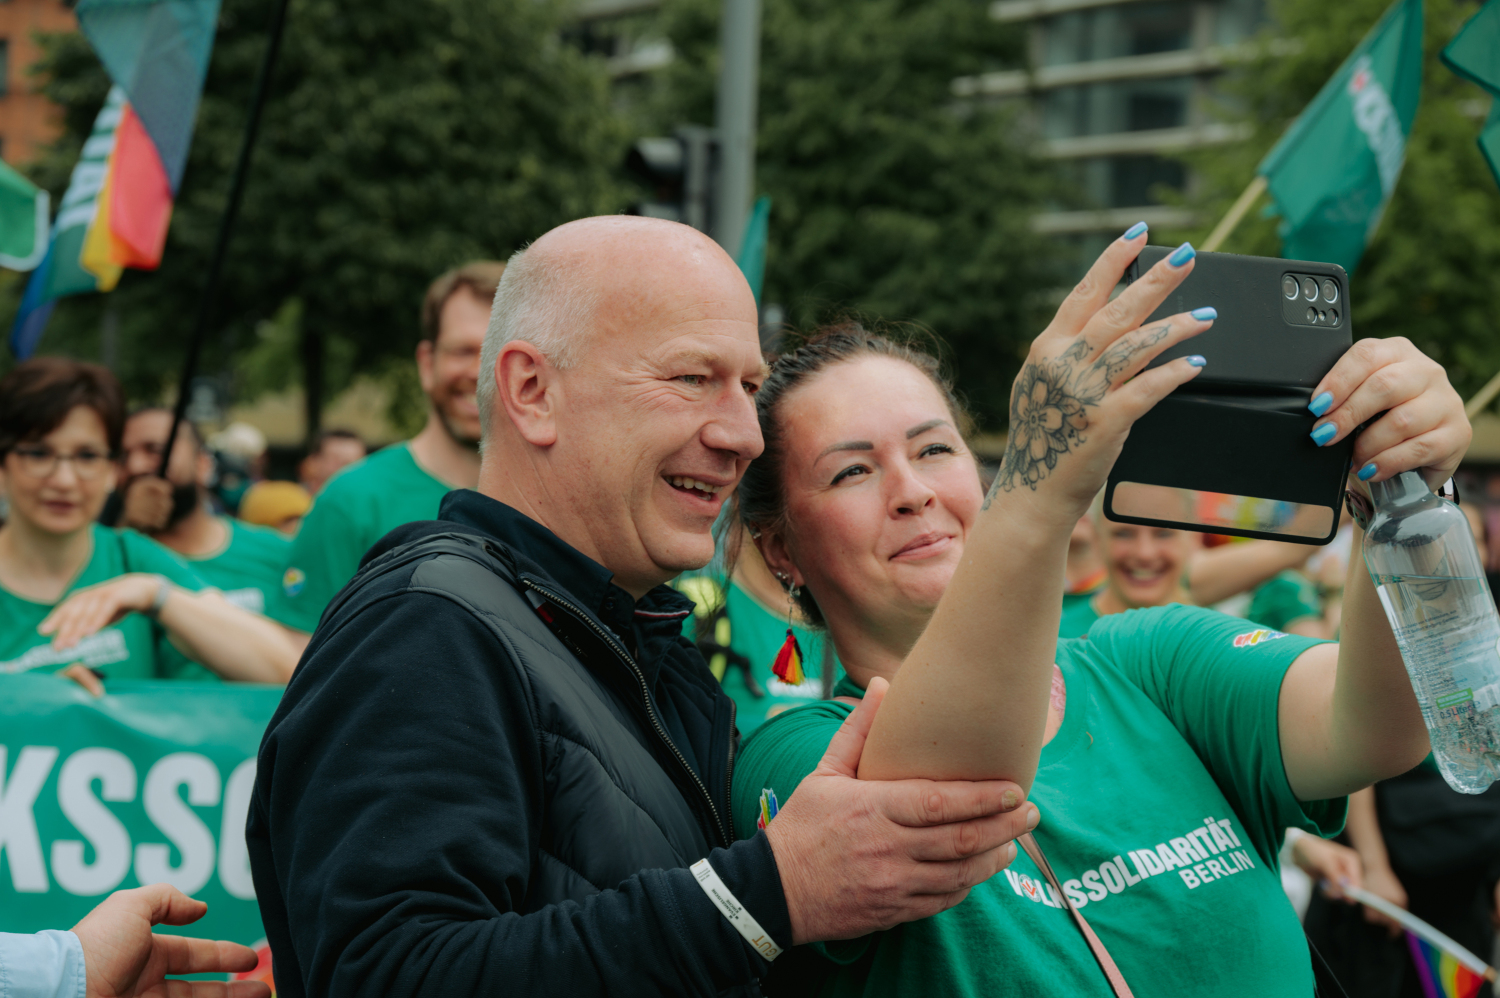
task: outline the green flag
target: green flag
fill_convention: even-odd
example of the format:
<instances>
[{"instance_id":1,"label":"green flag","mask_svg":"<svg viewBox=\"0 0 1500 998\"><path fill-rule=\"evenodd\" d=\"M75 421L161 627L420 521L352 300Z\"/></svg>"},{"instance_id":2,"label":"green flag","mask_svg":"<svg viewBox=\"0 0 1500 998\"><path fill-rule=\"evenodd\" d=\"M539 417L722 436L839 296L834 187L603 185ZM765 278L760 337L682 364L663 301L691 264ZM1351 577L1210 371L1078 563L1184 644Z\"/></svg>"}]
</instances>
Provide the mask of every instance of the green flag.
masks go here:
<instances>
[{"instance_id":1,"label":"green flag","mask_svg":"<svg viewBox=\"0 0 1500 998\"><path fill-rule=\"evenodd\" d=\"M49 230L49 196L12 168L0 161L0 267L23 271L34 269L46 253Z\"/></svg>"},{"instance_id":2,"label":"green flag","mask_svg":"<svg viewBox=\"0 0 1500 998\"><path fill-rule=\"evenodd\" d=\"M758 303L761 297L767 248L769 213L772 199L763 195L754 202L744 232L737 262L747 280Z\"/></svg>"},{"instance_id":3,"label":"green flag","mask_svg":"<svg viewBox=\"0 0 1500 998\"><path fill-rule=\"evenodd\" d=\"M1481 86L1494 98L1500 97L1500 0L1490 0L1477 14L1469 20L1442 52L1442 60L1453 72ZM1492 102L1489 117L1479 136L1478 144L1498 182L1500 182L1500 98Z\"/></svg>"},{"instance_id":4,"label":"green flag","mask_svg":"<svg viewBox=\"0 0 1500 998\"><path fill-rule=\"evenodd\" d=\"M1381 218L1398 180L1404 159L1406 141L1419 103L1422 71L1423 0L1397 0L1375 25L1258 167L1282 216L1283 257L1337 263L1352 273Z\"/></svg>"}]
</instances>

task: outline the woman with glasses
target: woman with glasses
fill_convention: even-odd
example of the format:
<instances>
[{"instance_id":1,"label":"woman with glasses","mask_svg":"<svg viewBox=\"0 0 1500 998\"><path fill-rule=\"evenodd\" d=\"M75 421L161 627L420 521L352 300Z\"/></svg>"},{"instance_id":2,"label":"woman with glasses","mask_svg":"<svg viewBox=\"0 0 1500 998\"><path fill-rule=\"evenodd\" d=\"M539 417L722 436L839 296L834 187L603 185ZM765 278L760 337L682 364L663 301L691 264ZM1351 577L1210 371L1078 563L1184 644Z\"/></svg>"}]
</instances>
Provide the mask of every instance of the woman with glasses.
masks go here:
<instances>
[{"instance_id":1,"label":"woman with glasses","mask_svg":"<svg viewBox=\"0 0 1500 998\"><path fill-rule=\"evenodd\" d=\"M98 678L176 678L164 641L224 679L284 684L295 666L296 653L275 624L232 606L171 552L136 532L104 528L95 522L116 481L115 455L119 451L125 416L123 391L108 369L49 356L24 362L0 380L0 489L10 509L0 533L0 675L36 671L64 673L96 694L103 692Z\"/></svg>"}]
</instances>

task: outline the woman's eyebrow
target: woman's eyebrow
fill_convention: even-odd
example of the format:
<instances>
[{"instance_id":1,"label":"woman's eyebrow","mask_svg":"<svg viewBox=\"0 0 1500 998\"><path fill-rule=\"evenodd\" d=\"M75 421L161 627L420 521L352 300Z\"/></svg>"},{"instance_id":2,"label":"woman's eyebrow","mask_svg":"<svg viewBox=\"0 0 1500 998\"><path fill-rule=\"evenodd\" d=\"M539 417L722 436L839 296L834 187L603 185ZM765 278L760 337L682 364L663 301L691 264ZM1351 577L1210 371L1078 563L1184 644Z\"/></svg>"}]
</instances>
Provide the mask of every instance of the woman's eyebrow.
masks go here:
<instances>
[{"instance_id":1,"label":"woman's eyebrow","mask_svg":"<svg viewBox=\"0 0 1500 998\"><path fill-rule=\"evenodd\" d=\"M922 434L940 426L949 426L948 421L939 418L930 420L920 424L910 429L906 433L906 439L910 440Z\"/></svg>"},{"instance_id":2,"label":"woman's eyebrow","mask_svg":"<svg viewBox=\"0 0 1500 998\"><path fill-rule=\"evenodd\" d=\"M842 451L870 451L874 449L873 443L869 441L847 441L831 445L819 454L815 461L819 461L831 453Z\"/></svg>"}]
</instances>

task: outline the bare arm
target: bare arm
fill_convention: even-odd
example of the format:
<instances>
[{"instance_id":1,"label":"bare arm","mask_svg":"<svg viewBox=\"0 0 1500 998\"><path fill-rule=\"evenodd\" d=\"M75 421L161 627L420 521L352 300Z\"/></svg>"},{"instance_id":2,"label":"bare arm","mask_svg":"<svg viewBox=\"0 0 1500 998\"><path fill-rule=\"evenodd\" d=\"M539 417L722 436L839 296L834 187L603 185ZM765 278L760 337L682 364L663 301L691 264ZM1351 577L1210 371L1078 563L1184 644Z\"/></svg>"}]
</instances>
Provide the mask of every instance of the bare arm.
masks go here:
<instances>
[{"instance_id":1,"label":"bare arm","mask_svg":"<svg viewBox=\"0 0 1500 998\"><path fill-rule=\"evenodd\" d=\"M1301 566L1316 549L1308 545L1266 540L1256 540L1243 543L1227 544L1195 553L1189 566L1189 590L1195 604L1202 606L1211 605L1257 586L1283 571Z\"/></svg>"},{"instance_id":2,"label":"bare arm","mask_svg":"<svg viewBox=\"0 0 1500 998\"><path fill-rule=\"evenodd\" d=\"M194 593L169 584L170 590L157 618L176 648L227 680L281 684L289 680L298 656L280 625L232 605L215 590ZM63 649L134 612L147 612L153 607L159 590L159 576L140 573L132 573L77 591L56 607L38 627L40 633L53 635L53 645Z\"/></svg>"},{"instance_id":3,"label":"bare arm","mask_svg":"<svg viewBox=\"0 0 1500 998\"><path fill-rule=\"evenodd\" d=\"M1059 619L1065 556L1072 527L1103 483L1133 421L1173 389L1192 378L1199 369L1184 359L1141 373L1161 351L1209 327L1210 321L1182 314L1144 328L1137 327L1192 270L1191 260L1176 268L1162 260L1111 303L1108 296L1145 241L1140 237L1113 243L1060 308L1055 320L1036 341L1013 390L1010 443L998 478L966 542L964 557L933 617L896 676L873 725L859 768L859 778L886 780L921 777L950 780L1008 779L1029 788L1041 751Z\"/></svg>"}]
</instances>

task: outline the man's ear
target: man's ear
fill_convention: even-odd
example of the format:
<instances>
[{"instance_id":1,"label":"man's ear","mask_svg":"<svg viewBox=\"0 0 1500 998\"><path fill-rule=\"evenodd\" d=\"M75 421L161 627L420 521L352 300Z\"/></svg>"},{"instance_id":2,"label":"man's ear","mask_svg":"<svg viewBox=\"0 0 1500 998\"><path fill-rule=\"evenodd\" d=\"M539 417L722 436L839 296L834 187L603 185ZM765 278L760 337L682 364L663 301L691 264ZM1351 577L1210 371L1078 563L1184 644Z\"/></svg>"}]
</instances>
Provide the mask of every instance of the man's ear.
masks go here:
<instances>
[{"instance_id":1,"label":"man's ear","mask_svg":"<svg viewBox=\"0 0 1500 998\"><path fill-rule=\"evenodd\" d=\"M791 584L801 587L804 583L803 577L794 565L784 536L781 532L763 528L753 540L762 558L774 576L786 586L789 579Z\"/></svg>"},{"instance_id":2,"label":"man's ear","mask_svg":"<svg viewBox=\"0 0 1500 998\"><path fill-rule=\"evenodd\" d=\"M415 356L421 387L425 395L430 396L434 386L433 364L434 340L422 339L417 345Z\"/></svg>"},{"instance_id":3,"label":"man's ear","mask_svg":"<svg viewBox=\"0 0 1500 998\"><path fill-rule=\"evenodd\" d=\"M556 422L559 385L556 372L542 352L529 342L514 339L502 347L495 364L496 396L505 413L523 438L533 446L546 447L555 443L558 436Z\"/></svg>"}]
</instances>

